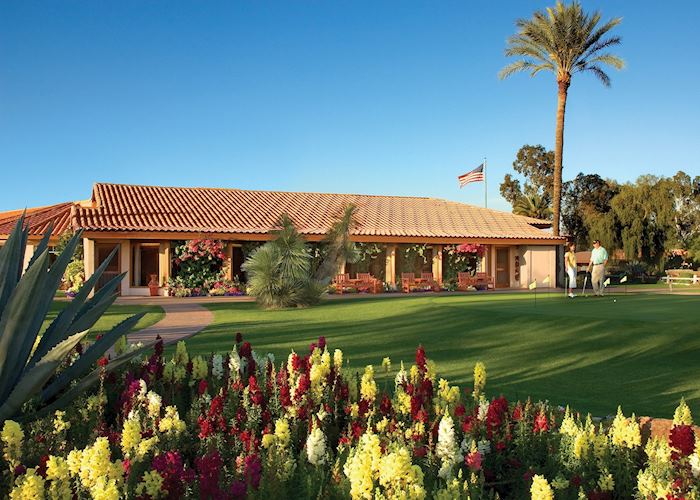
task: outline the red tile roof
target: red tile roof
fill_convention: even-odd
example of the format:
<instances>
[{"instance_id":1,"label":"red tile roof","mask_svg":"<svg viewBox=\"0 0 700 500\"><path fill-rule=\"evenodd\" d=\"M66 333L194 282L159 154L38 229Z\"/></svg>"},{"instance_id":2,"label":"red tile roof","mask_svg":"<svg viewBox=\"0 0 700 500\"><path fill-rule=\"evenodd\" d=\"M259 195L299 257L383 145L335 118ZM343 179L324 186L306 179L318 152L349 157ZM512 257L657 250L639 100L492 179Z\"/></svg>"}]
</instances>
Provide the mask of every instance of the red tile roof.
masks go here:
<instances>
[{"instance_id":1,"label":"red tile roof","mask_svg":"<svg viewBox=\"0 0 700 500\"><path fill-rule=\"evenodd\" d=\"M291 217L300 232L307 235L323 235L346 204L352 203L357 206L357 226L353 231L353 235L393 237L539 239L553 239L551 233L538 228L550 224L545 221L455 202L433 198L263 191L215 188L162 187L97 183L93 188L92 206L76 205L72 225L91 231L128 231L261 234L274 228L280 215L285 212Z\"/></svg>"},{"instance_id":2,"label":"red tile roof","mask_svg":"<svg viewBox=\"0 0 700 500\"><path fill-rule=\"evenodd\" d=\"M70 228L72 202L67 202L49 206L26 209L25 221L25 225L28 225L30 236L41 236L52 226L52 236L58 236ZM14 228L18 219L20 218L24 210L12 210L14 211L0 212L0 235L8 235Z\"/></svg>"}]
</instances>

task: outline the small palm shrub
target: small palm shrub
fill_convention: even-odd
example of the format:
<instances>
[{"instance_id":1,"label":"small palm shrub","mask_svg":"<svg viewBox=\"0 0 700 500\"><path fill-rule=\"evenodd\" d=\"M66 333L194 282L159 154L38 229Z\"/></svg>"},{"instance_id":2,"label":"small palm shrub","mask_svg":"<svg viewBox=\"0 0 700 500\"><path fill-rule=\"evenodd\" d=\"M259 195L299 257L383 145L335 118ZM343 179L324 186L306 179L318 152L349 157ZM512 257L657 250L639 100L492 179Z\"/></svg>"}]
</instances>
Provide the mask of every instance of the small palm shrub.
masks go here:
<instances>
[{"instance_id":1,"label":"small palm shrub","mask_svg":"<svg viewBox=\"0 0 700 500\"><path fill-rule=\"evenodd\" d=\"M253 295L261 306L267 308L281 308L297 306L308 306L317 303L324 287L311 276L312 257L309 247L301 234L297 231L288 215L283 214L279 222L281 229L275 232L275 239L256 249L244 263L243 268L248 275L247 293Z\"/></svg>"},{"instance_id":2,"label":"small palm shrub","mask_svg":"<svg viewBox=\"0 0 700 500\"><path fill-rule=\"evenodd\" d=\"M247 293L255 297L258 304L265 308L306 307L316 304L343 262L354 262L359 258L359 253L350 238L350 233L353 227L356 208L351 204L345 207L336 221L332 224L326 237L316 249L318 256L314 253L303 237L296 229L290 217L286 214L282 215L279 222L280 230L274 232L274 239L255 249L244 263L243 269L248 275Z\"/></svg>"},{"instance_id":3,"label":"small palm shrub","mask_svg":"<svg viewBox=\"0 0 700 500\"><path fill-rule=\"evenodd\" d=\"M54 263L50 266L48 246L50 230L39 244L26 269L23 269L28 230L23 228L25 217L21 217L5 245L0 248L0 423L8 419L28 420L59 408L64 407L99 379L99 368L88 373L93 366L116 341L133 327L144 314L137 314L123 321L91 345L71 364L68 359L75 348L116 298L115 289L125 274L115 277L89 297L116 250L77 291L75 297L41 333L42 328L59 285L81 239L80 231L73 235ZM114 369L133 357L137 353L131 352L113 360L109 369Z\"/></svg>"}]
</instances>

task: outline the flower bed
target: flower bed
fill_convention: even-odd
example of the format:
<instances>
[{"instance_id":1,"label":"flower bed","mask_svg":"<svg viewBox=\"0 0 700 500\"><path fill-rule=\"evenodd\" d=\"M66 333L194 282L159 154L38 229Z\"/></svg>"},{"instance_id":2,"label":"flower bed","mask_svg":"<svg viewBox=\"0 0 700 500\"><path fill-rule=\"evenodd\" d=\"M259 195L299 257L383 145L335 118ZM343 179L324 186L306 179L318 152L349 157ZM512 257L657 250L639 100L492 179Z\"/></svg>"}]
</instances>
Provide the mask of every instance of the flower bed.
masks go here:
<instances>
[{"instance_id":1,"label":"flower bed","mask_svg":"<svg viewBox=\"0 0 700 500\"><path fill-rule=\"evenodd\" d=\"M275 363L272 355L260 356L238 335L229 355L191 356L181 341L171 359L165 359L161 342L147 358L134 362L127 369L102 376L99 388L68 408L30 423L3 422L3 494L15 498L318 498L492 498L497 494L502 498L697 498L700 463L690 411L684 402L678 407L668 439L651 439L644 444L638 421L619 412L611 423L595 425L590 418L540 402L509 402L503 397L486 397L486 369L480 362L475 366L473 387L462 390L439 377L436 366L419 346L413 366L394 368L387 357L379 369L393 380L391 392L377 382L372 365L350 378L342 351L329 349L322 337L304 354L291 353L286 361ZM104 368L108 362L104 357L98 364Z\"/></svg>"}]
</instances>

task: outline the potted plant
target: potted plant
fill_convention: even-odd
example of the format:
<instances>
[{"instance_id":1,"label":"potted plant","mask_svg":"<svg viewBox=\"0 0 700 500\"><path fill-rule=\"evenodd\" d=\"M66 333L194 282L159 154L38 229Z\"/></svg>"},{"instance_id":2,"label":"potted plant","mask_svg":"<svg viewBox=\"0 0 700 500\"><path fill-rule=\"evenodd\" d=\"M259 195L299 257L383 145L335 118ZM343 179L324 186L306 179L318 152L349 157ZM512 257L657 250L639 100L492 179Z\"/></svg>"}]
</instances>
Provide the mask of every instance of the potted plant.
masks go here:
<instances>
[{"instance_id":1,"label":"potted plant","mask_svg":"<svg viewBox=\"0 0 700 500\"><path fill-rule=\"evenodd\" d=\"M158 296L159 292L159 286L158 279L156 274L151 274L150 276L150 280L148 283L148 287L150 292L150 296Z\"/></svg>"}]
</instances>

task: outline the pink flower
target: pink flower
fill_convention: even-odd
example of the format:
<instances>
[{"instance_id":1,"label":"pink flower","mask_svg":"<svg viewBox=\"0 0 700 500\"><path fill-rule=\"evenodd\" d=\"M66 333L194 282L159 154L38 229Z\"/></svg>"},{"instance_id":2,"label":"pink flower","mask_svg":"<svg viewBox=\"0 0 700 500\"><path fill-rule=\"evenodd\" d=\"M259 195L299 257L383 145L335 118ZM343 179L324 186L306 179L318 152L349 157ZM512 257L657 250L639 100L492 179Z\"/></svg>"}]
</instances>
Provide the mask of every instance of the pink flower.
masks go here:
<instances>
[{"instance_id":1,"label":"pink flower","mask_svg":"<svg viewBox=\"0 0 700 500\"><path fill-rule=\"evenodd\" d=\"M482 461L482 457L479 451L473 451L468 454L465 458L465 462L471 471L476 472L481 469Z\"/></svg>"},{"instance_id":2,"label":"pink flower","mask_svg":"<svg viewBox=\"0 0 700 500\"><path fill-rule=\"evenodd\" d=\"M540 413L535 417L534 424L533 433L547 432L549 428L547 418L544 411L540 411Z\"/></svg>"}]
</instances>

